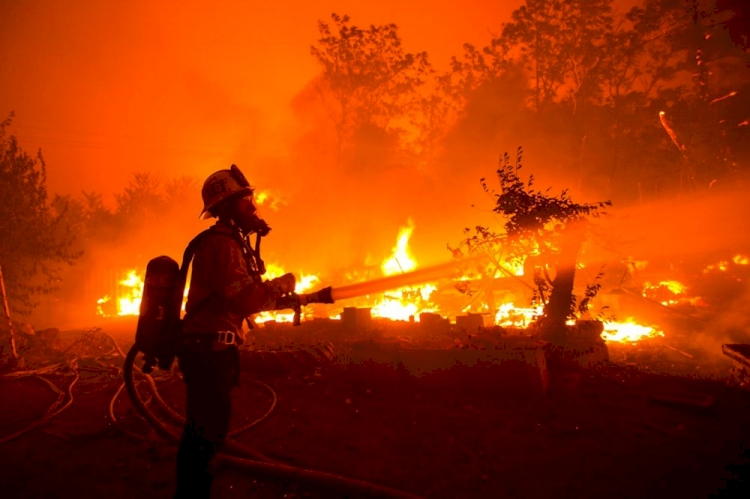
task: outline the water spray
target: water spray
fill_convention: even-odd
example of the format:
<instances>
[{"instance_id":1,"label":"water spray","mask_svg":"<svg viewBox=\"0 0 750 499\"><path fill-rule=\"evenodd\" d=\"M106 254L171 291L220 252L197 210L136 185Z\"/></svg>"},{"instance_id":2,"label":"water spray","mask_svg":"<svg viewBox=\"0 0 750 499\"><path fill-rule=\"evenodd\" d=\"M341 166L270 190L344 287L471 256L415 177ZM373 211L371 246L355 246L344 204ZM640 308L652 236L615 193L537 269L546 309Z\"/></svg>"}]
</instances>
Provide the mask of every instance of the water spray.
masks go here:
<instances>
[{"instance_id":1,"label":"water spray","mask_svg":"<svg viewBox=\"0 0 750 499\"><path fill-rule=\"evenodd\" d=\"M369 295L376 293L434 281L455 276L466 264L480 260L480 257L452 261L413 271L366 281L339 287L330 287L311 293L299 295L301 304L305 305L309 303L331 303L341 300ZM323 301L329 298L330 293L330 301Z\"/></svg>"}]
</instances>

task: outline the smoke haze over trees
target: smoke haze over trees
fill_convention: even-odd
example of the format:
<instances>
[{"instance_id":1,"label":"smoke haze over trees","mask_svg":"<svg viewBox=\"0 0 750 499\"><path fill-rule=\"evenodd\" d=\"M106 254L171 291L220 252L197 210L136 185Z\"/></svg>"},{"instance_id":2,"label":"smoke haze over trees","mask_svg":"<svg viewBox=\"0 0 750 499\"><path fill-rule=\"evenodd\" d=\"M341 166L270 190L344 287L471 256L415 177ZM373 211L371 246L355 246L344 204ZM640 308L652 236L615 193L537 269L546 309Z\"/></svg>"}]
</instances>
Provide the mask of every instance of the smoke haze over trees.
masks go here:
<instances>
[{"instance_id":1,"label":"smoke haze over trees","mask_svg":"<svg viewBox=\"0 0 750 499\"><path fill-rule=\"evenodd\" d=\"M255 185L279 191L288 204L269 217L275 232L264 250L296 267L357 265L390 249L396 228L413 216L418 231L428 219L433 235L413 244L442 249L453 227L463 227L475 213L470 207L479 195L478 179L489 174L501 152L523 145L530 171L544 184L568 189L583 202L609 198L617 207L702 193L746 182L750 151L750 77L745 6L735 0L644 0L628 10L610 0L529 0L513 12L507 23L486 19L493 34L487 44L464 43L446 66L433 61L427 49L410 44L414 34L400 31L399 18L369 25L369 19L336 14L310 27L309 60L320 72L291 102L296 124L285 130L280 154L256 153L265 127L232 103L208 106L203 121L208 129L218 123L216 115L232 116L235 135L252 135L252 140L232 148L219 148L212 163L201 162L201 176L180 165L181 174L167 174L144 159L143 169L135 165L126 187L121 182L73 196L59 196L51 205L72 215L77 250L84 250L78 270L115 262L120 266L143 266L149 258L164 253L177 254L200 226L191 224L200 209L199 186L204 176L235 161ZM236 137L217 126L203 134L207 141L231 142ZM196 95L222 95L211 83L194 79ZM322 247L338 247L343 258L332 258ZM320 248L299 243L320 240ZM201 161L189 156L182 165Z\"/></svg>"},{"instance_id":2,"label":"smoke haze over trees","mask_svg":"<svg viewBox=\"0 0 750 499\"><path fill-rule=\"evenodd\" d=\"M622 14L615 13L611 0L530 0L512 14L512 18L488 46L479 48L467 43L461 56L454 57L448 70L440 72L429 65L426 53L407 54L401 63L418 75L405 81L399 95L403 102L418 92L421 106L410 108L417 133L402 148L427 154L429 168L460 168L461 156L467 164L490 149L495 156L509 137L524 143L529 151L554 149L555 169L576 189L604 195L622 202L642 201L679 192L686 193L743 177L747 159L750 68L745 33L744 46L734 17L741 16L740 7L709 1L688 3L677 0L648 0ZM322 65L321 81L330 88L341 88L344 80L353 89L352 64L389 68L365 54L377 52L378 41L365 39L363 31L333 15L340 31L332 34L326 23L321 23L322 37L312 51ZM392 116L407 114L407 105L388 105L386 88L368 93L379 97L382 108L392 110L384 121L368 120L368 124L385 135L393 133ZM343 64L321 59L321 51L347 43L356 35L360 55ZM401 45L396 26L372 26L368 33L385 33L395 46ZM380 80L395 81L401 71L393 66ZM336 113L341 116L350 112L348 103L339 98Z\"/></svg>"}]
</instances>

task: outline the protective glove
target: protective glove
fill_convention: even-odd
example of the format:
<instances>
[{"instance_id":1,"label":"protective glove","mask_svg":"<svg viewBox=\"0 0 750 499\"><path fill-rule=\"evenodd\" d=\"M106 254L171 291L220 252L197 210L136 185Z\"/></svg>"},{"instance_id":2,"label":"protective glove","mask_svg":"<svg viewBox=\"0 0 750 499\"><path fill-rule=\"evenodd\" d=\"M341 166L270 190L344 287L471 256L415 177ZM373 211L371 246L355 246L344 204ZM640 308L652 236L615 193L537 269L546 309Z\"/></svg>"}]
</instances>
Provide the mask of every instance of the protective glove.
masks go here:
<instances>
[{"instance_id":1,"label":"protective glove","mask_svg":"<svg viewBox=\"0 0 750 499\"><path fill-rule=\"evenodd\" d=\"M294 292L296 285L296 279L292 273L288 273L267 282L279 295L282 295Z\"/></svg>"}]
</instances>

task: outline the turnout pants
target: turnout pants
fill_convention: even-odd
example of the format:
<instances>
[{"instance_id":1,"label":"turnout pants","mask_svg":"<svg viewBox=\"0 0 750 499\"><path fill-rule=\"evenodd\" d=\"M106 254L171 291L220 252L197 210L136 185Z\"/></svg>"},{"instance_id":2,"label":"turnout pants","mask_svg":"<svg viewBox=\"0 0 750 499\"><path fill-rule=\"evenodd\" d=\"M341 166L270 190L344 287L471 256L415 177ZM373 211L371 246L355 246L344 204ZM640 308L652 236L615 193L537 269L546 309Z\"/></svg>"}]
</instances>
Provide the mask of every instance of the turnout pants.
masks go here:
<instances>
[{"instance_id":1,"label":"turnout pants","mask_svg":"<svg viewBox=\"0 0 750 499\"><path fill-rule=\"evenodd\" d=\"M209 463L219 450L228 432L231 415L231 389L238 385L239 373L239 354L236 346L230 346L225 349L217 351L207 350L184 349L178 354L179 366L183 374L187 394L186 409L186 423L177 454L177 485L175 499L194 498L209 498L213 478L208 472Z\"/></svg>"}]
</instances>

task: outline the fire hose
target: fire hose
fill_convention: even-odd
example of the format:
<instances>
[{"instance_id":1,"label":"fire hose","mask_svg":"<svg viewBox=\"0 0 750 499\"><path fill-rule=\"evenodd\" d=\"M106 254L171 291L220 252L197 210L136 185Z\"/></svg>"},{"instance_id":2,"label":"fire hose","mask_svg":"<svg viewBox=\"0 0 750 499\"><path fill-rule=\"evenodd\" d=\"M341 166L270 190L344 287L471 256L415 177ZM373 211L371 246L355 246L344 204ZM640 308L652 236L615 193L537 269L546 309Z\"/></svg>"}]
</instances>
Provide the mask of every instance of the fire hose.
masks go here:
<instances>
[{"instance_id":1,"label":"fire hose","mask_svg":"<svg viewBox=\"0 0 750 499\"><path fill-rule=\"evenodd\" d=\"M58 396L57 400L51 405L43 417L25 428L5 437L0 438L0 444L11 441L46 423L54 417L62 412L72 405L73 401L73 395L72 391L79 379L79 374L77 368L78 357L75 357L67 364L74 376L74 380L69 384L67 391L68 402L63 405L66 397L66 392L61 391L53 382L40 376L56 369L62 364L56 364L32 371L25 371L4 375L3 378L10 378L33 377L42 381L48 385Z\"/></svg>"},{"instance_id":2,"label":"fire hose","mask_svg":"<svg viewBox=\"0 0 750 499\"><path fill-rule=\"evenodd\" d=\"M363 497L384 498L418 499L419 496L384 486L325 472L297 467L278 462L228 437L224 443L223 453L217 456L218 460L241 470L269 478L301 481ZM134 375L136 357L143 351L137 341L125 356L123 371L124 385L136 410L140 413L158 434L172 444L178 444L182 437L155 415L141 398L136 387ZM277 301L276 309L292 308L295 315L294 322L296 326L300 324L301 307L313 303L333 303L335 291L329 287L316 292L302 295L292 293ZM184 425L184 419L170 408L158 394L155 384L149 375L149 385L156 401L165 408L172 425ZM146 369L142 369L143 374L147 374ZM344 289L347 294L353 291Z\"/></svg>"}]
</instances>

